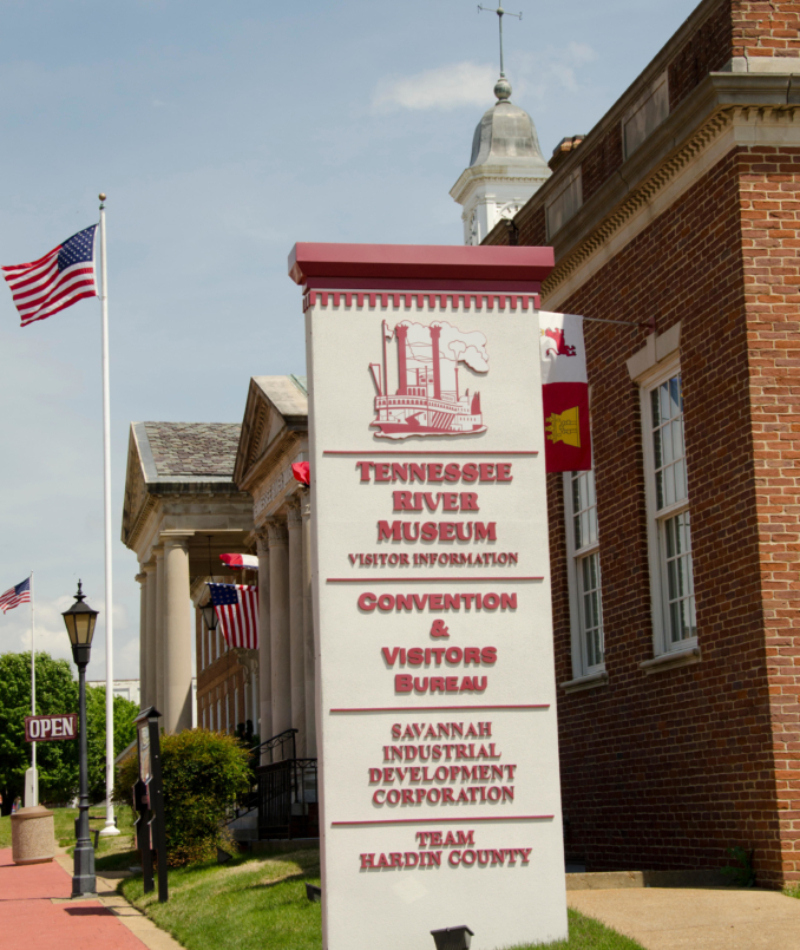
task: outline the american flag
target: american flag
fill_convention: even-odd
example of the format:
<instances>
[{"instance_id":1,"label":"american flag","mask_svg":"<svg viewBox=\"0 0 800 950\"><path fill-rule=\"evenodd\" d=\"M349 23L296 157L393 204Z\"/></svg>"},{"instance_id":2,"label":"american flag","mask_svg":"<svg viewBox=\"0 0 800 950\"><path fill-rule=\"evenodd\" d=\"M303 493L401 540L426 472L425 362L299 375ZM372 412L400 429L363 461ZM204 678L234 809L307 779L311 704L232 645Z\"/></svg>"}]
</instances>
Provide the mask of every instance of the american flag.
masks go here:
<instances>
[{"instance_id":1,"label":"american flag","mask_svg":"<svg viewBox=\"0 0 800 950\"><path fill-rule=\"evenodd\" d=\"M221 630L230 647L235 648L258 649L258 590L256 586L232 584L223 584L209 583L212 601L215 607Z\"/></svg>"},{"instance_id":2,"label":"american flag","mask_svg":"<svg viewBox=\"0 0 800 950\"><path fill-rule=\"evenodd\" d=\"M93 225L74 235L41 258L31 263L1 267L11 289L14 302L20 314L22 327L48 317L86 297L97 296L94 262L94 241L97 225Z\"/></svg>"},{"instance_id":3,"label":"american flag","mask_svg":"<svg viewBox=\"0 0 800 950\"><path fill-rule=\"evenodd\" d=\"M11 588L5 592L0 596L0 608L4 614L9 610L14 608L23 603L30 602L30 578L27 579Z\"/></svg>"}]
</instances>

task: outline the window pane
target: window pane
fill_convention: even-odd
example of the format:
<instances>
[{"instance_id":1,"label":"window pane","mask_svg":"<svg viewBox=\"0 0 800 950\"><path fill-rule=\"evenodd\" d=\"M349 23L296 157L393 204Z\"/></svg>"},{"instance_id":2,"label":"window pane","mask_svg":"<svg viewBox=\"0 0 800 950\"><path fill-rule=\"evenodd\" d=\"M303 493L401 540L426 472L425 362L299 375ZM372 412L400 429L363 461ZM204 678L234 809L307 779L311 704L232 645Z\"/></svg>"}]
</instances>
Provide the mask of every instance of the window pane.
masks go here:
<instances>
[{"instance_id":1,"label":"window pane","mask_svg":"<svg viewBox=\"0 0 800 950\"><path fill-rule=\"evenodd\" d=\"M680 374L676 374L651 392L651 419L655 474L656 504L658 510L687 499L684 429L681 380Z\"/></svg>"},{"instance_id":2,"label":"window pane","mask_svg":"<svg viewBox=\"0 0 800 950\"><path fill-rule=\"evenodd\" d=\"M572 473L572 502L573 532L575 548L578 550L597 541L597 524L594 479L594 471L578 472Z\"/></svg>"},{"instance_id":3,"label":"window pane","mask_svg":"<svg viewBox=\"0 0 800 950\"><path fill-rule=\"evenodd\" d=\"M690 512L686 511L664 521L659 525L663 536L663 549L665 560L667 615L669 625L668 642L673 644L692 637L696 636L696 616L693 584L690 525Z\"/></svg>"},{"instance_id":4,"label":"window pane","mask_svg":"<svg viewBox=\"0 0 800 950\"><path fill-rule=\"evenodd\" d=\"M580 624L584 657L584 668L587 672L603 663L603 639L600 586L599 556L596 552L580 559L578 565L580 613Z\"/></svg>"}]
</instances>

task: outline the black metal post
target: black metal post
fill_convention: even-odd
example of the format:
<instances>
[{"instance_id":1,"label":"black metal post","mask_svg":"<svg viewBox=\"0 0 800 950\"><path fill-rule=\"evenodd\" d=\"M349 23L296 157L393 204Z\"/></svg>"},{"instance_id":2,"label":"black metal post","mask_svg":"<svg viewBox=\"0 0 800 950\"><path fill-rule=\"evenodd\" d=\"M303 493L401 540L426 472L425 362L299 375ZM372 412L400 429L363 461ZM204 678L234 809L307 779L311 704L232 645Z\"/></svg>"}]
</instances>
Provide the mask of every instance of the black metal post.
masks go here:
<instances>
[{"instance_id":1,"label":"black metal post","mask_svg":"<svg viewBox=\"0 0 800 950\"><path fill-rule=\"evenodd\" d=\"M76 844L74 852L74 867L72 897L96 896L95 855L90 836L89 822L88 779L88 744L86 710L85 670L89 660L89 648L76 646L73 650L73 655L79 671L79 812L75 822Z\"/></svg>"}]
</instances>

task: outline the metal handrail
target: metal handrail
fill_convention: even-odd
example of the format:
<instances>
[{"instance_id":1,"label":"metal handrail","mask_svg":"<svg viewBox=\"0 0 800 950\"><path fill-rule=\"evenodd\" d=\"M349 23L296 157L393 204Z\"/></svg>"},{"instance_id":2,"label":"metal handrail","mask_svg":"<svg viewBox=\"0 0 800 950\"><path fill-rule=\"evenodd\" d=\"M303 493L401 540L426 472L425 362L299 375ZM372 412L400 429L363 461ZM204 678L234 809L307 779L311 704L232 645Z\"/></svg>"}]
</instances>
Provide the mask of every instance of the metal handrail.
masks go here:
<instances>
[{"instance_id":1,"label":"metal handrail","mask_svg":"<svg viewBox=\"0 0 800 950\"><path fill-rule=\"evenodd\" d=\"M272 753L276 747L282 746L287 742L291 740L291 754L288 758L296 758L296 736L299 730L295 728L290 728L266 740L250 750L250 755L257 755L259 764L262 756L262 751L266 751L270 753L270 762L273 762Z\"/></svg>"}]
</instances>

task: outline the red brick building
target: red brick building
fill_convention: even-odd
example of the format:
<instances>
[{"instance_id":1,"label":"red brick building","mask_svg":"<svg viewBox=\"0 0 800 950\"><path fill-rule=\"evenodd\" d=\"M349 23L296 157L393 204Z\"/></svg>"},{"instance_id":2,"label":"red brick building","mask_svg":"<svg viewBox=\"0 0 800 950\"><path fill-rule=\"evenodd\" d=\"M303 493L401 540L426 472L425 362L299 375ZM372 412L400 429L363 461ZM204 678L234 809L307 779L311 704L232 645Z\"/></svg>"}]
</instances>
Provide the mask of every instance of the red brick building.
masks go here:
<instances>
[{"instance_id":1,"label":"red brick building","mask_svg":"<svg viewBox=\"0 0 800 950\"><path fill-rule=\"evenodd\" d=\"M775 886L800 879L800 578L800 26L800 1L705 0L589 134L555 151L552 176L511 220L499 222L483 243L554 245L557 265L544 286L542 308L628 323L585 322L595 464L593 474L548 476L563 798L567 854L592 868L717 868L728 863L727 847L752 848L759 883Z\"/></svg>"}]
</instances>

